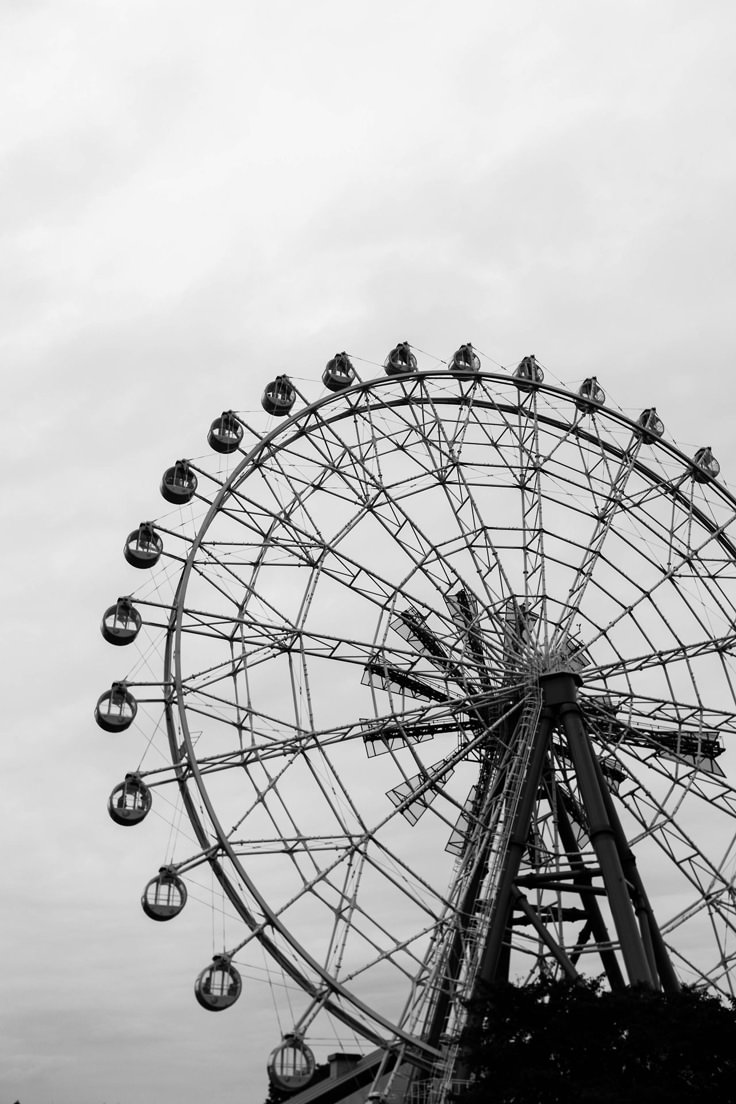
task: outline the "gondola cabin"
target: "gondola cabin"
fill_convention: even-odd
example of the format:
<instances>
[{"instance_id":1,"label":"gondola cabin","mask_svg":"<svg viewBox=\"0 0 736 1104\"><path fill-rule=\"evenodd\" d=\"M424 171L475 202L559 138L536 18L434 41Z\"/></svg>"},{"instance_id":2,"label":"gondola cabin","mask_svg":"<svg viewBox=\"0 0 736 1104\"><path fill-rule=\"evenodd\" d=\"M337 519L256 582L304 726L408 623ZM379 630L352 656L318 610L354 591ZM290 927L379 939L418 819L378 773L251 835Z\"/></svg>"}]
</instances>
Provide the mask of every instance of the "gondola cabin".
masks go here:
<instances>
[{"instance_id":1,"label":"gondola cabin","mask_svg":"<svg viewBox=\"0 0 736 1104\"><path fill-rule=\"evenodd\" d=\"M296 400L296 391L287 375L280 375L267 385L261 399L261 405L268 414L278 417L285 417L290 413Z\"/></svg>"},{"instance_id":2,"label":"gondola cabin","mask_svg":"<svg viewBox=\"0 0 736 1104\"><path fill-rule=\"evenodd\" d=\"M157 876L148 882L142 895L141 904L144 912L150 919L160 922L165 922L177 916L185 906L187 899L187 891L186 886L182 879L169 867L163 867Z\"/></svg>"},{"instance_id":3,"label":"gondola cabin","mask_svg":"<svg viewBox=\"0 0 736 1104\"><path fill-rule=\"evenodd\" d=\"M124 557L130 565L140 569L145 569L154 566L159 560L163 550L163 542L161 536L156 531L152 523L145 522L140 524L138 528L129 534L124 545Z\"/></svg>"},{"instance_id":4,"label":"gondola cabin","mask_svg":"<svg viewBox=\"0 0 736 1104\"><path fill-rule=\"evenodd\" d=\"M223 413L211 423L207 438L209 446L216 452L223 454L234 453L242 442L244 432L243 427L231 410Z\"/></svg>"},{"instance_id":5,"label":"gondola cabin","mask_svg":"<svg viewBox=\"0 0 736 1104\"><path fill-rule=\"evenodd\" d=\"M103 615L100 628L103 638L109 643L115 646L125 646L134 641L138 635L142 626L142 618L129 597L120 597L115 604L109 607Z\"/></svg>"},{"instance_id":6,"label":"gondola cabin","mask_svg":"<svg viewBox=\"0 0 736 1104\"><path fill-rule=\"evenodd\" d=\"M352 363L346 353L342 352L335 355L327 364L322 375L322 381L325 387L334 392L338 392L350 386L355 382L356 376Z\"/></svg>"},{"instance_id":7,"label":"gondola cabin","mask_svg":"<svg viewBox=\"0 0 736 1104\"><path fill-rule=\"evenodd\" d=\"M656 439L662 437L664 430L664 424L658 415L655 408L646 408L639 416L636 423L641 432L642 439L647 442L651 442Z\"/></svg>"},{"instance_id":8,"label":"gondola cabin","mask_svg":"<svg viewBox=\"0 0 736 1104\"><path fill-rule=\"evenodd\" d=\"M481 365L480 359L470 342L459 347L453 355L448 366L449 371L459 375L473 373L480 371Z\"/></svg>"},{"instance_id":9,"label":"gondola cabin","mask_svg":"<svg viewBox=\"0 0 736 1104\"><path fill-rule=\"evenodd\" d=\"M167 501L176 505L186 504L193 498L197 488L197 477L187 461L181 460L165 471L161 481L160 490L162 497Z\"/></svg>"},{"instance_id":10,"label":"gondola cabin","mask_svg":"<svg viewBox=\"0 0 736 1104\"><path fill-rule=\"evenodd\" d=\"M137 703L133 695L128 691L125 682L117 682L112 684L111 689L100 695L94 713L96 724L105 731L113 733L123 731L131 725L137 713Z\"/></svg>"},{"instance_id":11,"label":"gondola cabin","mask_svg":"<svg viewBox=\"0 0 736 1104\"><path fill-rule=\"evenodd\" d=\"M405 341L396 345L390 352L386 358L384 365L385 372L389 376L395 376L415 372L417 368L417 359L411 351L409 344Z\"/></svg>"},{"instance_id":12,"label":"gondola cabin","mask_svg":"<svg viewBox=\"0 0 736 1104\"><path fill-rule=\"evenodd\" d=\"M267 1065L268 1079L274 1087L281 1092L294 1093L306 1087L314 1076L316 1065L314 1056L310 1048L295 1035L286 1035L281 1043L270 1054Z\"/></svg>"},{"instance_id":13,"label":"gondola cabin","mask_svg":"<svg viewBox=\"0 0 736 1104\"><path fill-rule=\"evenodd\" d=\"M152 797L150 789L136 773L126 775L125 780L113 789L108 800L108 811L111 818L116 824L123 826L132 826L141 822L148 814L152 806Z\"/></svg>"},{"instance_id":14,"label":"gondola cabin","mask_svg":"<svg viewBox=\"0 0 736 1104\"><path fill-rule=\"evenodd\" d=\"M199 1004L204 1008L210 1011L221 1011L233 1005L240 996L242 989L242 981L240 975L226 955L215 955L212 964L205 968L199 975L195 983L195 996Z\"/></svg>"},{"instance_id":15,"label":"gondola cabin","mask_svg":"<svg viewBox=\"0 0 736 1104\"><path fill-rule=\"evenodd\" d=\"M531 392L535 387L543 382L544 374L542 369L537 362L533 354L523 358L518 365L512 374L519 390L526 392Z\"/></svg>"},{"instance_id":16,"label":"gondola cabin","mask_svg":"<svg viewBox=\"0 0 736 1104\"><path fill-rule=\"evenodd\" d=\"M698 450L693 459L693 466L692 470L694 481L703 483L718 476L720 472L720 464L714 456L710 447L705 447Z\"/></svg>"},{"instance_id":17,"label":"gondola cabin","mask_svg":"<svg viewBox=\"0 0 736 1104\"><path fill-rule=\"evenodd\" d=\"M578 396L576 403L578 410L585 414L590 414L604 403L606 397L605 393L598 383L596 377L591 377L584 380L578 391Z\"/></svg>"}]
</instances>

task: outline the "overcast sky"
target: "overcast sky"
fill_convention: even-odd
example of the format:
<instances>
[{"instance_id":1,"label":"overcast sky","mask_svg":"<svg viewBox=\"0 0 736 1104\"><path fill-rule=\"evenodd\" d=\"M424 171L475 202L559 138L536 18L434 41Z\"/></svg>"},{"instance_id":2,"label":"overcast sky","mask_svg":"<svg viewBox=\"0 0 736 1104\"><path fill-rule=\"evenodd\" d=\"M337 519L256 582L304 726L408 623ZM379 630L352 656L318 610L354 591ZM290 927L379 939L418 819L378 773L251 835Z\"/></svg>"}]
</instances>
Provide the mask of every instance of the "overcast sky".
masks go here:
<instances>
[{"instance_id":1,"label":"overcast sky","mask_svg":"<svg viewBox=\"0 0 736 1104\"><path fill-rule=\"evenodd\" d=\"M119 741L98 731L90 716L97 696L119 672L97 629L101 612L121 591L123 538L140 519L157 513L160 472L178 456L200 453L208 422L223 408L255 409L263 385L279 371L316 383L326 358L343 348L376 363L400 339L445 359L465 340L506 366L533 350L554 378L571 384L595 373L614 402L632 414L656 404L670 435L689 451L710 443L730 483L736 466L732 408L734 397L736 16L729 0L516 0L512 2L385 0L0 0L1 158L0 342L2 347L3 727L0 749L4 863L1 954L0 1099L31 1104L259 1103L266 1095L264 1060L279 1036L267 984L248 979L245 998L229 1013L209 1017L192 1000L192 980L209 958L206 909L174 925L152 925L141 913L138 896L160 860L147 824L136 834L115 829L105 813L106 795L130 764Z\"/></svg>"}]
</instances>

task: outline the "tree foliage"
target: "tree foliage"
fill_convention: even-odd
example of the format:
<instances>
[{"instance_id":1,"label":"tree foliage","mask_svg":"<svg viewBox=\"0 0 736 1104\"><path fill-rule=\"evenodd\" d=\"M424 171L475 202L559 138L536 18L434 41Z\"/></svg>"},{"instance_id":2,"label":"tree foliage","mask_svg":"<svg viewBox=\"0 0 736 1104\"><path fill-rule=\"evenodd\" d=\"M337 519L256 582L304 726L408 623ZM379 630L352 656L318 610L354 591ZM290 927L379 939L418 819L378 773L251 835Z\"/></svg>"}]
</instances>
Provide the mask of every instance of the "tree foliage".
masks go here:
<instances>
[{"instance_id":1,"label":"tree foliage","mask_svg":"<svg viewBox=\"0 0 736 1104\"><path fill-rule=\"evenodd\" d=\"M462 1104L556 1104L692 1104L693 1100L707 1099L710 1104L725 1104L736 1101L736 1008L692 988L670 996L637 988L609 993L596 983L543 980L525 987L504 984L491 987L472 1009L465 1042L468 1065L474 1083L456 1097Z\"/></svg>"}]
</instances>

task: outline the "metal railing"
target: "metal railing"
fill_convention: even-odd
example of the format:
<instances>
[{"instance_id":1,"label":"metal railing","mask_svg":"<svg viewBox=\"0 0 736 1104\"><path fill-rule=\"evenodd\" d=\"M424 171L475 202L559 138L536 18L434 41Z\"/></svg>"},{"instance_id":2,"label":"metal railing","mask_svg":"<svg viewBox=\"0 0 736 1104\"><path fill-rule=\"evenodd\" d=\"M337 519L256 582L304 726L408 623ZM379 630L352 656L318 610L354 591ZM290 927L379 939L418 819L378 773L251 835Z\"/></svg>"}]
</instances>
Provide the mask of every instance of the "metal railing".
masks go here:
<instances>
[{"instance_id":1,"label":"metal railing","mask_svg":"<svg viewBox=\"0 0 736 1104\"><path fill-rule=\"evenodd\" d=\"M410 1088L403 1104L452 1104L454 1095L468 1088L472 1082L468 1080L434 1080L414 1083Z\"/></svg>"}]
</instances>

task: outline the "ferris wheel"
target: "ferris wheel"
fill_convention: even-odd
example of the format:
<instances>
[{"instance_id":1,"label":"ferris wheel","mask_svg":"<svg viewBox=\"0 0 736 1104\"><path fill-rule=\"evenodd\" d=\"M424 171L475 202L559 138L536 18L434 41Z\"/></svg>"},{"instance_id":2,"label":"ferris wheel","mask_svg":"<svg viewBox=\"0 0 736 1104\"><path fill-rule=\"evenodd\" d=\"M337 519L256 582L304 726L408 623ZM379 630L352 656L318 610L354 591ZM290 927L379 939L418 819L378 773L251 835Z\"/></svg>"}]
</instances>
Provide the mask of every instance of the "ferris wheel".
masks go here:
<instances>
[{"instance_id":1,"label":"ferris wheel","mask_svg":"<svg viewBox=\"0 0 736 1104\"><path fill-rule=\"evenodd\" d=\"M253 426L233 410L213 419L205 460L179 460L162 475L163 517L137 525L125 542L124 556L144 581L105 612L101 632L112 645L133 645L140 657L97 701L96 722L111 734L133 727L163 758L144 758L110 794L109 813L119 825L136 826L163 797L182 807L191 830L143 889L142 908L155 921L171 921L186 905L188 880L210 867L237 921L231 939L196 979L195 997L208 1011L227 1009L243 990L241 962L258 946L304 996L269 1065L271 1079L285 1092L309 1085L323 1017L386 1056L378 1074L409 1068L441 1099L461 1066L459 1043L469 1000L482 982L540 974L605 976L612 987L635 984L671 990L686 982L731 995L736 955L736 791L732 786L736 732L736 499L718 480L719 466L709 446L688 457L667 439L654 407L631 419L610 405L594 376L572 391L549 383L533 355L512 371L486 371L472 345L462 345L447 364L418 365L415 349L402 342L387 356L384 375L363 381L344 352L326 364L323 396L309 402L284 375L267 385L261 401L270 423ZM161 665L152 680L150 659L160 645Z\"/></svg>"}]
</instances>

